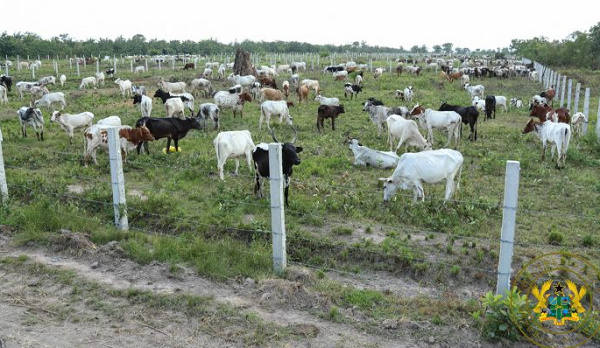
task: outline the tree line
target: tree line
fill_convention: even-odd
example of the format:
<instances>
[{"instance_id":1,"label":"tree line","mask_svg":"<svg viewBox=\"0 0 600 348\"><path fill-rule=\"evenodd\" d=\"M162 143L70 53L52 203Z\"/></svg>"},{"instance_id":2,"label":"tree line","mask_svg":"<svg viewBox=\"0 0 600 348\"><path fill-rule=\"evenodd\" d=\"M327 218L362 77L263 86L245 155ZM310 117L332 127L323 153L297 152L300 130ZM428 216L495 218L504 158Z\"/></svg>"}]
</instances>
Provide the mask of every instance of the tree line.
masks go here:
<instances>
[{"instance_id":1,"label":"tree line","mask_svg":"<svg viewBox=\"0 0 600 348\"><path fill-rule=\"evenodd\" d=\"M65 33L47 40L34 33L27 32L10 34L4 31L0 37L0 57L33 57L96 56L96 57L130 55L160 55L197 54L207 56L224 54L233 55L238 47L253 54L280 53L311 53L326 57L333 53L408 53L429 54L485 55L503 58L507 55L522 56L549 66L557 67L580 68L595 70L600 69L600 22L587 31L576 31L561 41L556 40L550 41L544 36L526 40L513 39L510 47L494 50L486 50L455 47L450 43L434 45L430 51L425 45L405 49L401 46L394 48L368 45L365 41L342 45L316 45L298 41L287 42L281 41L269 42L244 40L246 41L226 44L211 38L199 41L162 40L154 39L147 40L144 35L138 34L128 39L120 36L115 39L104 38L81 41L75 40Z\"/></svg>"}]
</instances>

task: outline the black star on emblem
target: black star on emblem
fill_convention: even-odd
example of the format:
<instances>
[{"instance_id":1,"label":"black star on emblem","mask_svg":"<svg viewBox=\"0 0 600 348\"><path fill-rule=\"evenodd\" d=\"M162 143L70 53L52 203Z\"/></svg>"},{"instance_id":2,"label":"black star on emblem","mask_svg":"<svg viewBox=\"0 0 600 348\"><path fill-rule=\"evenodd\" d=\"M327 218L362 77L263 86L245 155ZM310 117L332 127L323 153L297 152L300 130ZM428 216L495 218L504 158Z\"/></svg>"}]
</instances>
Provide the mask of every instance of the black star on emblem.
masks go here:
<instances>
[{"instance_id":1,"label":"black star on emblem","mask_svg":"<svg viewBox=\"0 0 600 348\"><path fill-rule=\"evenodd\" d=\"M554 287L555 289L555 294L563 294L563 288L564 288L559 281L558 284Z\"/></svg>"}]
</instances>

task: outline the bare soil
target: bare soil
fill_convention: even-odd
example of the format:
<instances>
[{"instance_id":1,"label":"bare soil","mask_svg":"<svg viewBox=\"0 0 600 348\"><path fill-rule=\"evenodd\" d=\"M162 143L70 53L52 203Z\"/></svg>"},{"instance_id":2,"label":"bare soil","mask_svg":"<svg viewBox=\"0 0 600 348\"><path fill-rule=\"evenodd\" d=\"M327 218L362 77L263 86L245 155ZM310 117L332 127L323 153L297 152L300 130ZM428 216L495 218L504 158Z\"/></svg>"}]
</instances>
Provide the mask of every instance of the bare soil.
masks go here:
<instances>
[{"instance_id":1,"label":"bare soil","mask_svg":"<svg viewBox=\"0 0 600 348\"><path fill-rule=\"evenodd\" d=\"M33 347L244 347L248 346L277 347L499 347L504 345L482 342L477 331L466 323L436 326L428 322L414 322L407 320L386 320L380 324L381 331L371 334L360 325L366 319L351 309L341 309L344 319L341 323L324 319L322 314L329 306L328 299L304 286L305 276L310 277L308 271L298 268L286 279L212 281L201 277L183 266L174 267L159 263L140 265L126 258L116 241L97 247L83 235L66 231L48 248L14 246L9 227L0 226L0 348ZM185 295L208 299L208 311L194 314L168 306L158 308L149 301L129 301L127 296L117 296L113 293L144 292L166 299ZM389 290L410 296L420 285L408 282L401 286L390 285L383 273L353 279L331 274L332 279L355 286ZM430 290L424 287L418 293L425 296ZM528 347L528 344L510 344L511 347ZM248 322L261 322L263 326L249 325ZM65 282L66 275L73 278Z\"/></svg>"}]
</instances>

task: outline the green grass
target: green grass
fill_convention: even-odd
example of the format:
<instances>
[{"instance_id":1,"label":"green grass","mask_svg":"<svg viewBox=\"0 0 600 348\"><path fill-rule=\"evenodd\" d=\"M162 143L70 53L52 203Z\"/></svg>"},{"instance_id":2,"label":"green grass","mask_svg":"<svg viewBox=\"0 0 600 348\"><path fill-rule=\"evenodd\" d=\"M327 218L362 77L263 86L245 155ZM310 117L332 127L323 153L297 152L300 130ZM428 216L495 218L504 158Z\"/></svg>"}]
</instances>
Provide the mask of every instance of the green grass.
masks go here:
<instances>
[{"instance_id":1,"label":"green grass","mask_svg":"<svg viewBox=\"0 0 600 348\"><path fill-rule=\"evenodd\" d=\"M375 97L390 105L399 105L392 91L413 85L416 103L435 109L443 102L468 106L470 98L457 82L438 89L438 73L423 70L421 76L386 74L376 80L365 71L364 91L356 101L343 98L343 84L318 71L300 74L302 78L319 78L323 96L339 97L347 112L336 121L336 132L326 126L322 133L316 132L316 101L294 106L291 111L299 136L297 144L304 147L301 164L295 167L290 190L290 206L286 211L289 261L320 268L356 272L382 269L395 274L406 274L425 284L476 281L490 285L496 280L492 273L496 266L502 220L502 201L506 160L520 161L519 204L514 268L552 244L586 253L598 242L593 238L599 226L600 180L598 176L600 149L593 128L597 118L592 111L588 136L572 140L564 170L557 170L549 160L541 161L541 143L531 135L520 134L528 118L528 110L510 108L507 113L498 112L495 120L479 122L479 140L470 143L464 134L458 149L465 158L460 187L451 201L443 203L444 185L425 185L425 203L412 203L412 192L399 192L393 201L384 205L379 177L388 177L394 170L354 167L352 155L345 141L348 136L356 137L368 147L387 150L386 135L377 136L377 130L361 107L367 97ZM80 134L70 146L65 132L49 122L49 110L42 109L46 121L45 142L38 142L28 128L29 138L22 138L15 111L29 101L19 101L11 91L9 104L0 106L0 125L4 139L2 143L10 196L9 204L0 209L1 222L17 227L17 241L46 244L62 229L89 233L97 244L117 239L128 256L142 264L157 260L172 264L185 263L193 266L199 273L219 280L239 276L258 278L272 276L269 202L253 196L254 177L242 160L238 177L231 174L235 164L229 159L225 166L225 182L218 179L213 144L216 130L192 131L180 142L182 153L162 155L165 139L150 144L150 156L131 154L124 166L130 233L112 229L113 214L108 157L102 152L98 154L99 166L82 167L82 144ZM51 91L64 90L67 95L67 112L93 111L97 119L119 114L124 124L133 125L142 114L129 98L122 98L117 86L109 80L96 90L77 91L79 80L63 61L58 72L68 74L66 87L50 86ZM486 78L472 81L486 86L486 94L527 98L542 91L542 86L520 78L501 79ZM255 143L272 141L266 130L258 131L259 103L253 102L244 106L244 117L233 118L231 110L222 110L221 130L250 129ZM170 81L191 81L199 72L164 69L134 76L125 67L118 76L146 86L152 96L160 75ZM293 132L273 119L272 126L280 140L291 139ZM30 71L14 72L14 81L31 80ZM586 75L587 86L597 86L600 80L597 74ZM154 100L153 116L165 115L160 101ZM445 144L445 135L435 131L435 149ZM39 77L54 74L47 63L35 76ZM227 88L229 82L214 80L215 91ZM598 94L592 89L591 111L598 105ZM96 66L82 70L81 77L93 75ZM460 249L465 241L477 246L473 251ZM446 244L443 235L454 238L454 247ZM213 102L210 98L196 98L196 107L203 102ZM593 263L598 264L598 255L590 251ZM381 242L368 239L384 234ZM335 321L338 315L334 309L329 315ZM72 192L73 187L83 188L83 193ZM387 62L374 62L374 66L387 66ZM287 77L278 77L279 84Z\"/></svg>"}]
</instances>

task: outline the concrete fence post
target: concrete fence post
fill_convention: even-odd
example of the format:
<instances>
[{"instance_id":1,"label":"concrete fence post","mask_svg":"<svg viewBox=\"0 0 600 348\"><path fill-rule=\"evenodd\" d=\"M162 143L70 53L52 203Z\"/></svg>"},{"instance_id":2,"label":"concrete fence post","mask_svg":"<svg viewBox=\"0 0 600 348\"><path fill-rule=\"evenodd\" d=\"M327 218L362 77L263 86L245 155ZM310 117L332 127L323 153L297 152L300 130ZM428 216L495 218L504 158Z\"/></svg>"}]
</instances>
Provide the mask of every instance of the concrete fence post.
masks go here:
<instances>
[{"instance_id":1,"label":"concrete fence post","mask_svg":"<svg viewBox=\"0 0 600 348\"><path fill-rule=\"evenodd\" d=\"M597 112L596 125L596 131L597 139L600 143L600 101L599 103Z\"/></svg>"},{"instance_id":2,"label":"concrete fence post","mask_svg":"<svg viewBox=\"0 0 600 348\"><path fill-rule=\"evenodd\" d=\"M502 229L500 242L500 251L497 275L497 281L496 294L503 295L510 289L511 268L514 244L517 206L520 166L519 161L506 161L506 170L504 190L503 211Z\"/></svg>"},{"instance_id":3,"label":"concrete fence post","mask_svg":"<svg viewBox=\"0 0 600 348\"><path fill-rule=\"evenodd\" d=\"M109 127L108 132L109 158L111 177L111 182L113 197L113 204L115 220L115 224L118 229L126 231L129 229L126 205L125 186L124 179L123 166L119 134L119 127Z\"/></svg>"},{"instance_id":4,"label":"concrete fence post","mask_svg":"<svg viewBox=\"0 0 600 348\"><path fill-rule=\"evenodd\" d=\"M572 91L572 81L571 77L568 81L568 85L567 100L567 109L571 109Z\"/></svg>"},{"instance_id":5,"label":"concrete fence post","mask_svg":"<svg viewBox=\"0 0 600 348\"><path fill-rule=\"evenodd\" d=\"M590 115L589 111L590 101L590 89L589 87L585 89L584 99L583 112L586 116L587 119L589 120L589 115ZM588 123L589 121L586 121L585 121L582 126L582 135L585 136L587 135Z\"/></svg>"},{"instance_id":6,"label":"concrete fence post","mask_svg":"<svg viewBox=\"0 0 600 348\"><path fill-rule=\"evenodd\" d=\"M562 79L562 85L561 92L560 103L559 107L563 107L565 98L566 80L566 76L563 76Z\"/></svg>"},{"instance_id":7,"label":"concrete fence post","mask_svg":"<svg viewBox=\"0 0 600 348\"><path fill-rule=\"evenodd\" d=\"M575 97L573 109L572 115L573 114L577 112L578 112L579 103L580 95L581 83L577 83L575 90Z\"/></svg>"},{"instance_id":8,"label":"concrete fence post","mask_svg":"<svg viewBox=\"0 0 600 348\"><path fill-rule=\"evenodd\" d=\"M270 186L271 223L272 229L273 259L274 272L279 273L284 271L287 265L286 244L285 221L283 193L284 185L284 181L282 173L282 161L281 144L277 143L269 143L269 166L270 176L269 180Z\"/></svg>"},{"instance_id":9,"label":"concrete fence post","mask_svg":"<svg viewBox=\"0 0 600 348\"><path fill-rule=\"evenodd\" d=\"M3 141L2 132L0 128L0 203L5 203L8 199L8 191L5 171L3 155L2 142Z\"/></svg>"}]
</instances>

